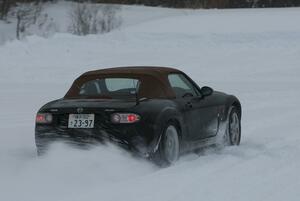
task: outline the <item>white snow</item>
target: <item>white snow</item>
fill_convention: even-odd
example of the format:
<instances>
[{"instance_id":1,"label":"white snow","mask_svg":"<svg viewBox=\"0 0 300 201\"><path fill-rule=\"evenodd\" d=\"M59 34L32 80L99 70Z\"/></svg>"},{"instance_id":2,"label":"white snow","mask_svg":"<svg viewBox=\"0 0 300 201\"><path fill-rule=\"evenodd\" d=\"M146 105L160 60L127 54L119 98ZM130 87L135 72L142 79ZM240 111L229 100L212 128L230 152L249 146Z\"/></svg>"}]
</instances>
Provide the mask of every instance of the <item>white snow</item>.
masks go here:
<instances>
[{"instance_id":1,"label":"white snow","mask_svg":"<svg viewBox=\"0 0 300 201\"><path fill-rule=\"evenodd\" d=\"M66 34L56 34L53 38L46 39L33 36L24 41L13 41L0 46L0 113L0 201L76 201L89 200L117 201L121 200L132 201L200 201L230 201L234 200L247 201L261 200L268 201L298 201L300 196L300 159L299 110L300 86L300 27L297 23L300 18L300 8L274 9L209 10L191 11L187 10L169 11L173 9L137 7L131 7L141 17L145 11L147 16L139 21L134 19L121 29L108 34L79 37ZM168 168L160 169L145 161L135 159L114 147L98 147L89 151L75 150L60 144L54 146L46 157L36 158L34 140L34 120L36 111L47 101L62 97L77 76L88 70L114 66L125 66L127 65L153 65L177 67L189 74L200 86L207 85L219 90L234 94L240 98L243 108L242 131L242 144L238 147L229 147L222 150L207 150L200 156L193 154L186 155L175 165ZM152 11L160 17L149 18Z\"/></svg>"}]
</instances>

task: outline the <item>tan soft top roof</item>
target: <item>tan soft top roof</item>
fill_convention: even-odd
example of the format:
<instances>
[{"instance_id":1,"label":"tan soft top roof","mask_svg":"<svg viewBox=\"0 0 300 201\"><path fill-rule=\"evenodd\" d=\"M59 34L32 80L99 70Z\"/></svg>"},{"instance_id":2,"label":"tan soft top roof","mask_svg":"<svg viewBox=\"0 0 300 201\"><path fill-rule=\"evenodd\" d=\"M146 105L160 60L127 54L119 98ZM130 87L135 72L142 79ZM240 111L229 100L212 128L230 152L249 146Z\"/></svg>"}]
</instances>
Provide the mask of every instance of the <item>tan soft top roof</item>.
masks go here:
<instances>
[{"instance_id":1,"label":"tan soft top roof","mask_svg":"<svg viewBox=\"0 0 300 201\"><path fill-rule=\"evenodd\" d=\"M162 67L144 66L132 66L128 67L119 67L109 68L98 70L90 71L83 74L84 75L93 75L102 74L100 75L107 74L127 74L146 75L161 76L162 72L164 74L175 73L182 72L177 69L169 67Z\"/></svg>"},{"instance_id":2,"label":"tan soft top roof","mask_svg":"<svg viewBox=\"0 0 300 201\"><path fill-rule=\"evenodd\" d=\"M155 98L175 98L175 95L170 86L168 80L167 75L171 73L180 73L182 72L174 68L166 67L137 66L130 67L119 67L90 71L83 74L77 79L74 82L72 86L64 98L76 97L79 92L79 86L88 81L93 79L109 77L134 77L142 80L139 92L140 97Z\"/></svg>"}]
</instances>

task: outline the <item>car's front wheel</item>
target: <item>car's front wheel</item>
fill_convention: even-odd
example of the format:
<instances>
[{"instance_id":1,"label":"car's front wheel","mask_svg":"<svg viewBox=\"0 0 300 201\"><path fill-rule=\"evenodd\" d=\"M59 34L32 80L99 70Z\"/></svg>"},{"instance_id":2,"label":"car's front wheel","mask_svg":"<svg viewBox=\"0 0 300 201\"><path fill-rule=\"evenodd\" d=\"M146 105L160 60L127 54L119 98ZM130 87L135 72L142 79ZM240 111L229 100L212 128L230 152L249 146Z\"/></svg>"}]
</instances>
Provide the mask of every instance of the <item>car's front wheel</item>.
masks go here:
<instances>
[{"instance_id":1,"label":"car's front wheel","mask_svg":"<svg viewBox=\"0 0 300 201\"><path fill-rule=\"evenodd\" d=\"M232 146L241 144L240 143L241 137L241 122L239 116L240 116L237 109L235 107L231 107L233 108L231 109L228 117L228 121L226 135L226 139L225 139L227 144Z\"/></svg>"},{"instance_id":2,"label":"car's front wheel","mask_svg":"<svg viewBox=\"0 0 300 201\"><path fill-rule=\"evenodd\" d=\"M165 128L161 138L157 152L155 161L158 165L163 166L169 166L173 164L178 160L180 151L179 138L178 131L175 125L171 124L169 124Z\"/></svg>"}]
</instances>

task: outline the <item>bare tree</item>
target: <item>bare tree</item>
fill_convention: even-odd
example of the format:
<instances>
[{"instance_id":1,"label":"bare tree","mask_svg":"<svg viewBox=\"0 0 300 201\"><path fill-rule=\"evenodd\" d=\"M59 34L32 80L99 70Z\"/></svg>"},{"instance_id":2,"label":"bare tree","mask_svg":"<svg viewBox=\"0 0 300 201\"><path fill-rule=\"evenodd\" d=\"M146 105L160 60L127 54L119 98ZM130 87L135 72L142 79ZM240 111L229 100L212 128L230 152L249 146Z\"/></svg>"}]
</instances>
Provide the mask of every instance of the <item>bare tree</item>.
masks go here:
<instances>
[{"instance_id":1,"label":"bare tree","mask_svg":"<svg viewBox=\"0 0 300 201\"><path fill-rule=\"evenodd\" d=\"M76 3L72 9L70 14L72 23L69 29L73 34L80 35L103 33L111 31L113 29L118 28L121 24L121 18L117 15L121 7L116 5L99 5L84 3Z\"/></svg>"},{"instance_id":2,"label":"bare tree","mask_svg":"<svg viewBox=\"0 0 300 201\"><path fill-rule=\"evenodd\" d=\"M15 13L17 19L16 36L19 41L23 35L26 34L26 30L32 25L38 22L37 21L37 20L41 13L42 9L42 4L40 3L23 3L17 5Z\"/></svg>"},{"instance_id":3,"label":"bare tree","mask_svg":"<svg viewBox=\"0 0 300 201\"><path fill-rule=\"evenodd\" d=\"M71 32L77 35L86 35L90 33L93 29L93 26L95 26L96 21L95 19L98 11L99 10L94 7L93 7L86 3L76 3L72 9L71 12L71 17L72 23L70 28Z\"/></svg>"},{"instance_id":4,"label":"bare tree","mask_svg":"<svg viewBox=\"0 0 300 201\"><path fill-rule=\"evenodd\" d=\"M101 14L99 19L98 17L98 24L99 24L101 28L99 29L98 27L98 32L103 33L112 31L112 30L120 27L122 22L122 20L120 16L117 15L121 8L122 7L114 5L110 5L106 4L108 5L101 5L100 8Z\"/></svg>"},{"instance_id":5,"label":"bare tree","mask_svg":"<svg viewBox=\"0 0 300 201\"><path fill-rule=\"evenodd\" d=\"M15 3L14 0L0 0L0 20L6 20L7 18L7 16L12 5Z\"/></svg>"}]
</instances>

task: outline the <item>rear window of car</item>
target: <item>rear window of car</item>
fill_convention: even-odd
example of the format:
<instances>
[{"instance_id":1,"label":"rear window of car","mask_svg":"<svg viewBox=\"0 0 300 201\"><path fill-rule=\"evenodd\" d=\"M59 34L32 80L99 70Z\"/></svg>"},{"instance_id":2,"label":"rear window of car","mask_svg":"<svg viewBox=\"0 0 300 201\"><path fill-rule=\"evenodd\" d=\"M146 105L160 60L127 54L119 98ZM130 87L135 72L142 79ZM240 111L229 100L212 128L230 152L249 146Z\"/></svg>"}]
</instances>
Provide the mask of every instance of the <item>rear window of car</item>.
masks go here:
<instances>
[{"instance_id":1,"label":"rear window of car","mask_svg":"<svg viewBox=\"0 0 300 201\"><path fill-rule=\"evenodd\" d=\"M136 93L137 93L139 85L139 81L138 79L128 78L100 78L102 79L98 79L90 80L84 83L80 86L80 88L78 96L87 97L99 97L117 99L127 99L134 98Z\"/></svg>"}]
</instances>

